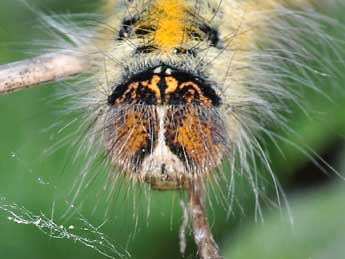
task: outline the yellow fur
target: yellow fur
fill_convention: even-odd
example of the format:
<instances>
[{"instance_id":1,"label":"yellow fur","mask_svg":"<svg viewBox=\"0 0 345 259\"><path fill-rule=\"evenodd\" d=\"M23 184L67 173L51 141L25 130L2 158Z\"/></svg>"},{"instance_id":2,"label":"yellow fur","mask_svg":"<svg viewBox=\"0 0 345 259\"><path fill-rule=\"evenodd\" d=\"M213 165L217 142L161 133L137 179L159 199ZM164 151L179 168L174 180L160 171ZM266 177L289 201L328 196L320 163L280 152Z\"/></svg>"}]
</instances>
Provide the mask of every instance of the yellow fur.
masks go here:
<instances>
[{"instance_id":1,"label":"yellow fur","mask_svg":"<svg viewBox=\"0 0 345 259\"><path fill-rule=\"evenodd\" d=\"M143 24L139 24L139 26L146 25L144 26L151 27L149 26L157 27L155 33L152 33L153 40L153 44L163 51L170 51L174 48L178 46L183 46L186 40L186 35L185 31L186 27L186 15L187 7L185 1L181 0L172 1L168 0L156 0L153 4L149 11L148 10L147 18L143 20Z\"/></svg>"}]
</instances>

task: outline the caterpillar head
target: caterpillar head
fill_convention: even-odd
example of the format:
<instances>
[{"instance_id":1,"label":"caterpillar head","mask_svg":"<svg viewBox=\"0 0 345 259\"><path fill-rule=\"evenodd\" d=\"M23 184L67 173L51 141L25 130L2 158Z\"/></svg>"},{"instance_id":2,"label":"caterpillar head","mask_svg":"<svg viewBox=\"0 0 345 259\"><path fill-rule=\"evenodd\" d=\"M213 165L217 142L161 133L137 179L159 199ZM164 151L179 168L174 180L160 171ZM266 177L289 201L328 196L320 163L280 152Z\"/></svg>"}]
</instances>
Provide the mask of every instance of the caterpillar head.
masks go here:
<instances>
[{"instance_id":1,"label":"caterpillar head","mask_svg":"<svg viewBox=\"0 0 345 259\"><path fill-rule=\"evenodd\" d=\"M204 79L163 64L156 67L148 69L135 75L128 81L117 86L109 97L108 102L111 108L109 119L113 121L106 130L106 138L107 148L113 163L122 167L133 176L150 183L156 188L165 189L188 187L189 181L194 177L199 177L209 173L220 165L226 146L224 126L217 109L221 104L221 99L212 88Z\"/></svg>"}]
</instances>

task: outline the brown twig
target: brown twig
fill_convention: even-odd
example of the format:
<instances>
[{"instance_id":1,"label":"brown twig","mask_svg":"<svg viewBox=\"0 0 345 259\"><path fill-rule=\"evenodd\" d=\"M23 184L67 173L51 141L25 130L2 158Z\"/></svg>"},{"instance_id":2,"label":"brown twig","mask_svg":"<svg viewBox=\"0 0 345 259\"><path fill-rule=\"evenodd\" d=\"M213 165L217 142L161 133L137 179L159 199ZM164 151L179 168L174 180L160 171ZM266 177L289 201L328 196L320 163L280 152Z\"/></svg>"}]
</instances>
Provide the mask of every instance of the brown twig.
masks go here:
<instances>
[{"instance_id":1,"label":"brown twig","mask_svg":"<svg viewBox=\"0 0 345 259\"><path fill-rule=\"evenodd\" d=\"M198 248L198 254L201 259L220 259L224 258L220 255L218 246L214 239L209 225L205 201L205 192L203 184L201 180L196 180L191 184L190 193L190 207L192 218L192 222L194 238L196 244Z\"/></svg>"},{"instance_id":2,"label":"brown twig","mask_svg":"<svg viewBox=\"0 0 345 259\"><path fill-rule=\"evenodd\" d=\"M28 88L33 86L52 81L54 81L83 72L87 67L86 63L79 57L63 52L59 53L52 53L44 55L31 59L26 60L3 65L0 66L0 95L13 92L17 90Z\"/></svg>"}]
</instances>

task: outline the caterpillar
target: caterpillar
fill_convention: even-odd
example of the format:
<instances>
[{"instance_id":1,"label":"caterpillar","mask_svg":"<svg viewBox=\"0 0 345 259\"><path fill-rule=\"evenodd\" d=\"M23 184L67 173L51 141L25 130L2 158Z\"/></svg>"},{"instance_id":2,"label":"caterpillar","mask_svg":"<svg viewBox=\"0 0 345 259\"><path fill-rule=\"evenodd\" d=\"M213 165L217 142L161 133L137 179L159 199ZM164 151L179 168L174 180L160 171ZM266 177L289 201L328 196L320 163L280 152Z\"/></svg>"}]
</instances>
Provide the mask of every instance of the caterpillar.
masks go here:
<instances>
[{"instance_id":1,"label":"caterpillar","mask_svg":"<svg viewBox=\"0 0 345 259\"><path fill-rule=\"evenodd\" d=\"M207 0L203 1L181 0L151 0L135 1L103 0L102 8L103 17L84 27L68 17L40 16L55 41L47 50L62 50L83 60L89 66L79 79L65 86L61 95L70 98L68 113L80 113L77 137L72 144L79 147L77 156L82 154L88 159L79 178L93 178L92 164L101 159L110 176L108 185L113 186L118 178L123 177L136 184L149 185L152 190L190 190L195 182L201 182L204 187L213 182L218 183L239 173L249 181L257 202L261 193L258 181L257 160L261 161L269 175L279 197L280 189L261 141L262 134L271 139L278 137L270 128L279 127L289 130L289 123L285 118L288 102L304 106L298 95L300 89L311 88L318 92L320 86L314 84L313 75L325 75L333 69L325 65L321 55L305 47L316 38L323 44L334 44L321 24L328 19L315 11L316 1L282 0ZM319 72L303 63L310 58L326 70ZM75 190L76 197L85 181L79 181ZM291 85L300 85L299 89L291 89ZM334 5L334 2L321 6Z\"/></svg>"},{"instance_id":2,"label":"caterpillar","mask_svg":"<svg viewBox=\"0 0 345 259\"><path fill-rule=\"evenodd\" d=\"M230 174L234 172L221 172L225 161L238 165L254 180L254 176L249 160L254 160L255 153L264 160L265 155L256 136L264 132L269 135L265 125L287 126L279 110L284 106L284 101L289 99L298 103L296 93L284 85L287 77L306 87L315 87L312 82L284 71L286 64L296 67L301 74L308 70L302 63L304 56L314 57L304 49L303 43L314 35L324 38L324 33L318 21L318 15L311 10L311 5L306 1L162 1L127 2L108 1L106 7L114 13L105 22L106 26L97 29L92 44L78 38L74 44L84 51L87 62L92 64L93 71L83 83L89 85L87 101L74 100L85 114L85 124L90 130L83 136L88 150L94 150L95 146L104 151L112 171L118 172L137 182L147 182L155 189L185 189L194 178L221 178L221 174ZM68 30L51 20L52 26L64 32ZM296 5L311 12L291 8ZM66 35L76 35L71 32Z\"/></svg>"}]
</instances>

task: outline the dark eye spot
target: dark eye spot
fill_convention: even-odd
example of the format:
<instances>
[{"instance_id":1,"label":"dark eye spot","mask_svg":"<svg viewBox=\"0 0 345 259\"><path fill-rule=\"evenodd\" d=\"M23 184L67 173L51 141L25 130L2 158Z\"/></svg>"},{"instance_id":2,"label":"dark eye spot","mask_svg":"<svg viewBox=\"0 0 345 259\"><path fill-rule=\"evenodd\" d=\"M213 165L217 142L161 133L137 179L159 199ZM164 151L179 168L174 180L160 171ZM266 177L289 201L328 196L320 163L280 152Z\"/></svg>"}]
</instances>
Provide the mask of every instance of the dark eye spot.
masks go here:
<instances>
[{"instance_id":1,"label":"dark eye spot","mask_svg":"<svg viewBox=\"0 0 345 259\"><path fill-rule=\"evenodd\" d=\"M118 35L118 39L121 40L125 38L128 38L129 35L132 31L134 25L138 22L139 18L137 17L131 17L133 18L128 18L123 20L120 31L119 31Z\"/></svg>"},{"instance_id":2,"label":"dark eye spot","mask_svg":"<svg viewBox=\"0 0 345 259\"><path fill-rule=\"evenodd\" d=\"M136 28L134 32L136 36L143 36L153 32L157 30L154 27L150 26L141 26L137 28Z\"/></svg>"},{"instance_id":3,"label":"dark eye spot","mask_svg":"<svg viewBox=\"0 0 345 259\"><path fill-rule=\"evenodd\" d=\"M189 37L197 41L203 40L202 39L202 35L199 33L195 31L189 31L188 33Z\"/></svg>"},{"instance_id":4,"label":"dark eye spot","mask_svg":"<svg viewBox=\"0 0 345 259\"><path fill-rule=\"evenodd\" d=\"M200 24L199 29L207 35L207 37L211 44L211 46L215 46L216 47L219 42L219 34L217 30L205 24Z\"/></svg>"},{"instance_id":5,"label":"dark eye spot","mask_svg":"<svg viewBox=\"0 0 345 259\"><path fill-rule=\"evenodd\" d=\"M175 48L175 53L178 54L188 54L194 56L192 57L196 57L196 54L194 50L192 49L179 48Z\"/></svg>"},{"instance_id":6,"label":"dark eye spot","mask_svg":"<svg viewBox=\"0 0 345 259\"><path fill-rule=\"evenodd\" d=\"M144 54L151 53L159 48L155 47L157 46L152 45L148 45L146 46L142 46L137 48L135 52L135 54Z\"/></svg>"}]
</instances>

